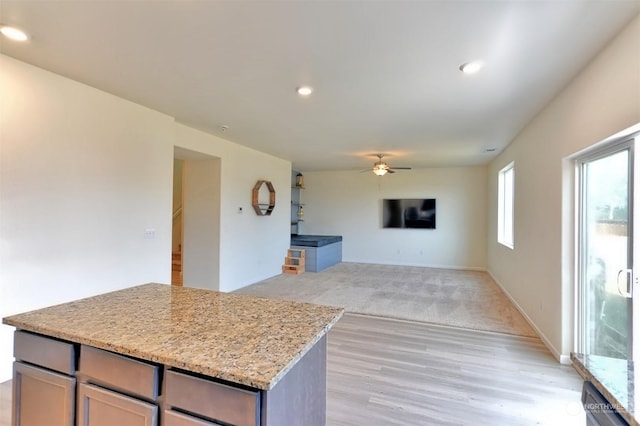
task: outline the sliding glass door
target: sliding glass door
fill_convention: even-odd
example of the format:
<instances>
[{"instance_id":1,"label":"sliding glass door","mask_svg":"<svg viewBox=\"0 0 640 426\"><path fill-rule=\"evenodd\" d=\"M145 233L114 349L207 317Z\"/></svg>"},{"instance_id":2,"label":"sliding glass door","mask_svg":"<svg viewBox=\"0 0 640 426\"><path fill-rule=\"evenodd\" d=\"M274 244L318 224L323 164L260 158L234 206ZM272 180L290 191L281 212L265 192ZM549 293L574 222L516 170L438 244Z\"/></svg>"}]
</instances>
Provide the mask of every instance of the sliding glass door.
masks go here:
<instances>
[{"instance_id":1,"label":"sliding glass door","mask_svg":"<svg viewBox=\"0 0 640 426\"><path fill-rule=\"evenodd\" d=\"M633 268L633 178L634 148L633 139L629 139L584 157L577 162L579 187L579 297L578 306L579 328L579 352L618 358L633 359L633 328L634 311L640 314L640 310L634 309ZM640 300L639 293L635 299Z\"/></svg>"}]
</instances>

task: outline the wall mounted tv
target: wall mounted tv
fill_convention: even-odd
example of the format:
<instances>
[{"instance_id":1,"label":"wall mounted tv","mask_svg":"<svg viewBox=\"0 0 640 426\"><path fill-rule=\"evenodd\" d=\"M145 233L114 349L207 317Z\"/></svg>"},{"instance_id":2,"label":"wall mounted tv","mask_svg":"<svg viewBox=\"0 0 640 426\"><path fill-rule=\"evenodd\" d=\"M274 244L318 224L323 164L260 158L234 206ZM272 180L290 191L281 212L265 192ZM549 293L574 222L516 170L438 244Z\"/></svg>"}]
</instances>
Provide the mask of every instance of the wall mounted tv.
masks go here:
<instances>
[{"instance_id":1,"label":"wall mounted tv","mask_svg":"<svg viewBox=\"0 0 640 426\"><path fill-rule=\"evenodd\" d=\"M383 228L409 228L432 229L436 229L436 199L383 199Z\"/></svg>"}]
</instances>

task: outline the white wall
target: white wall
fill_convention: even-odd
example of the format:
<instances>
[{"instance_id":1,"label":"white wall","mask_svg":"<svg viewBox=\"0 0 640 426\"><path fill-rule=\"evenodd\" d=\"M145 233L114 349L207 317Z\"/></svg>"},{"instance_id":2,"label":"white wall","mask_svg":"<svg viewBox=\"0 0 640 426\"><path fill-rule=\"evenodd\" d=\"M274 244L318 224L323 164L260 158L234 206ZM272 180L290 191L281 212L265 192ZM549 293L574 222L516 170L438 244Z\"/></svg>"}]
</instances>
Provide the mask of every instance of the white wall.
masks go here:
<instances>
[{"instance_id":1,"label":"white wall","mask_svg":"<svg viewBox=\"0 0 640 426\"><path fill-rule=\"evenodd\" d=\"M0 317L152 281L169 283L171 278L172 191L174 144L219 157L221 162L220 251L220 290L228 291L278 274L289 242L290 163L240 146L175 123L173 118L0 54ZM260 178L272 179L278 191L278 205L272 217L257 217L250 206L252 185ZM12 327L1 325L0 330L0 382L11 377L12 347ZM144 230L155 228L155 239L144 239ZM237 213L238 206L243 206L244 214Z\"/></svg>"},{"instance_id":2,"label":"white wall","mask_svg":"<svg viewBox=\"0 0 640 426\"><path fill-rule=\"evenodd\" d=\"M202 288L219 291L220 227L220 159L208 159L206 160L184 160L183 223L184 228L183 243L183 283L187 286Z\"/></svg>"},{"instance_id":3,"label":"white wall","mask_svg":"<svg viewBox=\"0 0 640 426\"><path fill-rule=\"evenodd\" d=\"M303 194L305 216L300 233L309 234L343 235L343 261L355 262L422 266L452 268L481 269L486 268L486 167L469 167L465 168L442 168L422 169L400 172L382 177L356 171L304 172L306 189ZM437 224L435 230L382 229L382 202L383 198L437 198Z\"/></svg>"},{"instance_id":4,"label":"white wall","mask_svg":"<svg viewBox=\"0 0 640 426\"><path fill-rule=\"evenodd\" d=\"M220 291L231 291L281 273L281 268L290 240L291 163L222 139L180 124L176 124L176 145L182 148L221 158L220 231L220 270L219 287ZM253 186L260 179L271 180L276 192L276 206L271 216L257 216L250 204ZM193 285L204 286L202 282Z\"/></svg>"},{"instance_id":5,"label":"white wall","mask_svg":"<svg viewBox=\"0 0 640 426\"><path fill-rule=\"evenodd\" d=\"M172 118L89 87L0 55L0 316L7 315L151 281L170 282L173 145L221 158L219 288L226 292L278 274L289 242L290 210L290 163L173 122ZM488 168L467 168L415 170L382 178L355 172L305 172L305 233L344 235L344 260L444 267L482 268L486 265L538 329L557 356L571 351L571 278L567 271L567 224L562 217L567 195L563 193L563 160L571 154L640 121L640 17L540 114ZM438 230L381 230L380 199L433 197L438 199ZM506 163L516 160L516 248L512 252L495 243L496 172ZM273 181L278 199L273 216L257 217L250 206L252 188L259 178ZM11 327L0 326L0 381L10 378L12 355ZM142 238L147 227L156 229L155 239Z\"/></svg>"},{"instance_id":6,"label":"white wall","mask_svg":"<svg viewBox=\"0 0 640 426\"><path fill-rule=\"evenodd\" d=\"M488 262L490 271L534 325L556 357L564 361L572 349L573 331L573 234L571 173L567 171L567 157L616 133L640 121L640 17L638 17L537 116L489 167ZM496 243L497 172L510 161L515 161L515 249L511 250Z\"/></svg>"},{"instance_id":7,"label":"white wall","mask_svg":"<svg viewBox=\"0 0 640 426\"><path fill-rule=\"evenodd\" d=\"M174 121L169 117L4 56L0 56L0 258L0 315L4 316L151 281L170 282L171 221L173 148L171 142ZM0 326L0 381L9 378L12 358L12 327ZM150 227L156 230L155 239L144 239L144 231Z\"/></svg>"}]
</instances>

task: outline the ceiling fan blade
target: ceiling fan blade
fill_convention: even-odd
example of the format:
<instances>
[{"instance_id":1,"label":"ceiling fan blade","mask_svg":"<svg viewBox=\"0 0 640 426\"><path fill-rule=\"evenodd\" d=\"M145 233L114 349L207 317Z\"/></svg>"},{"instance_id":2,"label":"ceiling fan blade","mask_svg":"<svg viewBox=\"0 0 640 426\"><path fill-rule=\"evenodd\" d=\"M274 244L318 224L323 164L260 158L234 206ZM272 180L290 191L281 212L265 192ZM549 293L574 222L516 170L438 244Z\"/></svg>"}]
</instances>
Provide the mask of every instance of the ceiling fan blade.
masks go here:
<instances>
[{"instance_id":1,"label":"ceiling fan blade","mask_svg":"<svg viewBox=\"0 0 640 426\"><path fill-rule=\"evenodd\" d=\"M407 167L390 167L390 169L399 170L410 170L413 168Z\"/></svg>"},{"instance_id":2,"label":"ceiling fan blade","mask_svg":"<svg viewBox=\"0 0 640 426\"><path fill-rule=\"evenodd\" d=\"M395 173L395 172L392 168L388 168L387 171L387 173Z\"/></svg>"}]
</instances>

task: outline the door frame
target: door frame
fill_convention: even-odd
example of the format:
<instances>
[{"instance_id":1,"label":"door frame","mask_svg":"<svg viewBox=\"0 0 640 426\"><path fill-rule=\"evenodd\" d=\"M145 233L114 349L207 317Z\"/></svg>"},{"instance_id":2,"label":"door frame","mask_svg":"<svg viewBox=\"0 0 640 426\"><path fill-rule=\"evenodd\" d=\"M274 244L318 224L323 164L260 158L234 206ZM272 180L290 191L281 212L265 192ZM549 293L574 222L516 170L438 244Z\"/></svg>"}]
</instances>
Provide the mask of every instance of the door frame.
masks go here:
<instances>
[{"instance_id":1,"label":"door frame","mask_svg":"<svg viewBox=\"0 0 640 426\"><path fill-rule=\"evenodd\" d=\"M582 286L586 268L581 255L583 248L584 240L582 236L584 220L581 206L583 195L582 165L586 162L603 158L625 149L629 148L628 207L628 245L627 249L628 257L627 264L633 272L634 265L640 268L640 250L634 250L634 240L640 244L639 226L634 226L634 222L640 224L640 208L634 208L634 200L639 197L634 197L634 190L640 191L640 174L634 171L635 166L640 164L637 158L640 153L640 148L636 146L640 141L640 123L639 123L600 142L574 155L569 159L573 162L574 174L573 180L574 196L574 272L574 325L573 329L574 337L574 351L584 353L585 345L581 334L585 323L585 319L580 304L584 296L584 290ZM640 357L640 338L633 338L633 329L640 333L640 297L631 298L630 339L630 349L632 357L636 356ZM640 282L640 272L632 273L630 289L632 293L640 290L637 286Z\"/></svg>"},{"instance_id":2,"label":"door frame","mask_svg":"<svg viewBox=\"0 0 640 426\"><path fill-rule=\"evenodd\" d=\"M215 290L220 290L220 270L221 176L221 158L174 145L174 159L182 160L182 259L182 286L194 286Z\"/></svg>"}]
</instances>

